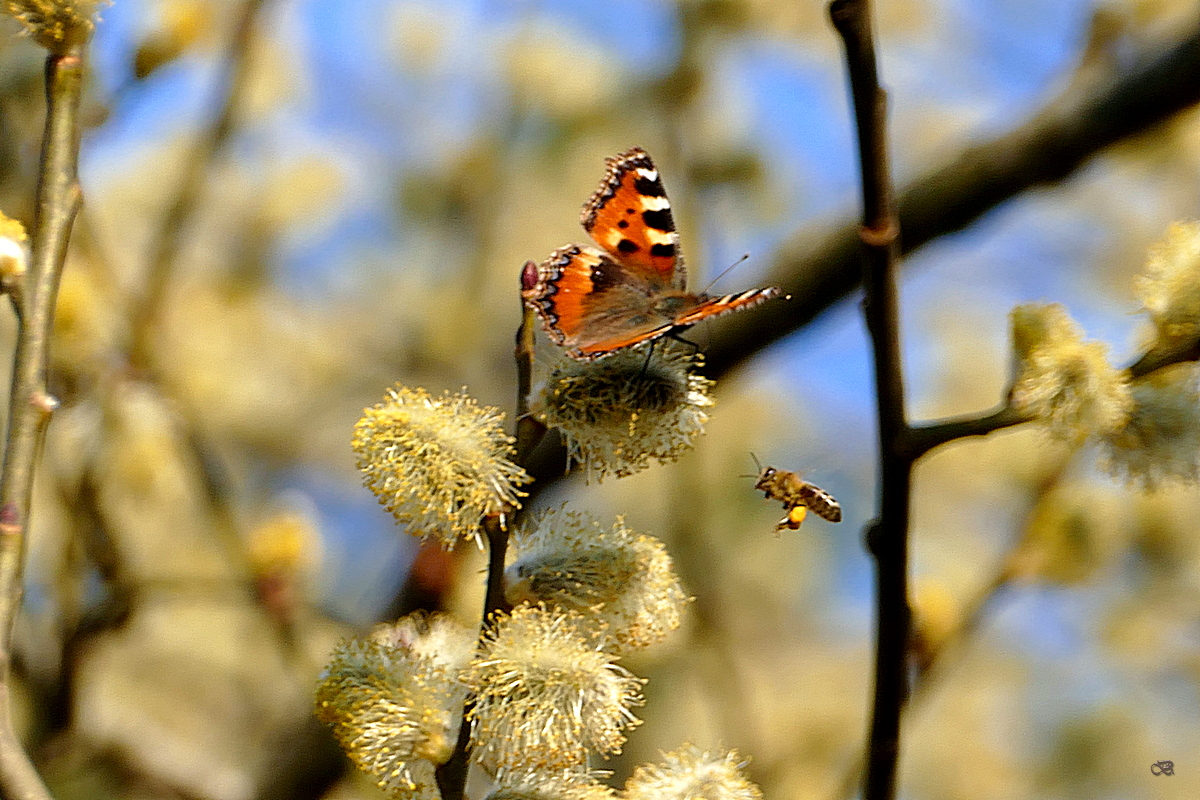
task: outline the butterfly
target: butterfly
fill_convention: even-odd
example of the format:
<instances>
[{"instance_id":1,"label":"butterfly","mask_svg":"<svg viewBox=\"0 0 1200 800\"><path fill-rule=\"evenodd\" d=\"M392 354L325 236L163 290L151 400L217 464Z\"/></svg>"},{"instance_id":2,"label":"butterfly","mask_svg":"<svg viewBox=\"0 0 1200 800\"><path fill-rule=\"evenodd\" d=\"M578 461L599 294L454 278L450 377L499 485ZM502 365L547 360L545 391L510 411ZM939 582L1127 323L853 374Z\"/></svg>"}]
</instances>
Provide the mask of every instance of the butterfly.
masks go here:
<instances>
[{"instance_id":1,"label":"butterfly","mask_svg":"<svg viewBox=\"0 0 1200 800\"><path fill-rule=\"evenodd\" d=\"M810 510L826 520L835 523L840 522L842 518L841 506L829 493L802 478L795 472L779 470L769 466L761 469L754 488L763 492L766 498L781 501L786 511L785 517L776 524L775 530L780 533L785 527L797 531Z\"/></svg>"},{"instance_id":2,"label":"butterfly","mask_svg":"<svg viewBox=\"0 0 1200 800\"><path fill-rule=\"evenodd\" d=\"M592 360L669 335L674 335L703 319L754 306L783 292L774 286L715 297L686 291L686 272L669 203L657 168L645 150L635 148L606 160L606 173L599 187L583 207L580 223L599 248L574 243L556 250L538 266L529 261L522 276L523 301L536 310L549 337L575 359Z\"/></svg>"}]
</instances>

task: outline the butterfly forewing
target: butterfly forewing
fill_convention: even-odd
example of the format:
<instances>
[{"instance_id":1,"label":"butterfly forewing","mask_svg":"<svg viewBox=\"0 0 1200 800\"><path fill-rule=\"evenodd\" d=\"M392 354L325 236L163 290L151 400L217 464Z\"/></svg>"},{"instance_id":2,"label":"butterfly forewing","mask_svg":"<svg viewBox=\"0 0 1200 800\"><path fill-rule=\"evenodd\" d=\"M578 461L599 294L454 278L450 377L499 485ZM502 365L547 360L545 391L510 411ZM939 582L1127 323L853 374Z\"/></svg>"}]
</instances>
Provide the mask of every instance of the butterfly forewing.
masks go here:
<instances>
[{"instance_id":1,"label":"butterfly forewing","mask_svg":"<svg viewBox=\"0 0 1200 800\"><path fill-rule=\"evenodd\" d=\"M733 311L752 307L766 300L781 294L781 290L775 287L762 289L750 290L739 293L712 298L706 297L691 310L678 316L674 321L677 326L684 326L691 325L703 319L718 316Z\"/></svg>"},{"instance_id":2,"label":"butterfly forewing","mask_svg":"<svg viewBox=\"0 0 1200 800\"><path fill-rule=\"evenodd\" d=\"M686 272L679 251L679 242L670 205L658 171L648 154L638 147L606 161L605 179L583 208L581 223L593 240L620 262L642 273L659 287L683 289L686 282Z\"/></svg>"}]
</instances>

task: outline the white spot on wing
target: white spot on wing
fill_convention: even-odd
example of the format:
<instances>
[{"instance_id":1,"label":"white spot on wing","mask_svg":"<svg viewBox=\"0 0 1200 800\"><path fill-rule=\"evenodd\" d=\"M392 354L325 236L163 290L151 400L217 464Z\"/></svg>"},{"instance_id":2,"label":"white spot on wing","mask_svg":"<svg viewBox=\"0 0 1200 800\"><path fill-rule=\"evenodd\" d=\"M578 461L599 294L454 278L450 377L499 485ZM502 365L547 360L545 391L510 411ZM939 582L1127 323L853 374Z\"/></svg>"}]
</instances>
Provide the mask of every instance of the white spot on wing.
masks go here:
<instances>
[{"instance_id":1,"label":"white spot on wing","mask_svg":"<svg viewBox=\"0 0 1200 800\"><path fill-rule=\"evenodd\" d=\"M646 227L643 234L650 240L652 244L669 244L678 245L678 236L675 232L668 233Z\"/></svg>"}]
</instances>

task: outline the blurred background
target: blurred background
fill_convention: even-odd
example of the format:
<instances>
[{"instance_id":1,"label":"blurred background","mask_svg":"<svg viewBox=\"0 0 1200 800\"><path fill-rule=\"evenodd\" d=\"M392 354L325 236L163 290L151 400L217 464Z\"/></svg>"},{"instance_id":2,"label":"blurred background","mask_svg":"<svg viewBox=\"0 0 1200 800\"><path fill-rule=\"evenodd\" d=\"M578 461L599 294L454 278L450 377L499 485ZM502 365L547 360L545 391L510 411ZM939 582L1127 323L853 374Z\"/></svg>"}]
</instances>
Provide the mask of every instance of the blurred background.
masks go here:
<instances>
[{"instance_id":1,"label":"blurred background","mask_svg":"<svg viewBox=\"0 0 1200 800\"><path fill-rule=\"evenodd\" d=\"M435 602L471 622L482 608L483 557L468 546L450 558L420 550L361 485L349 445L353 422L394 383L469 393L512 414L516 383L512 352L521 264L584 237L577 211L602 177L604 158L637 145L654 155L673 203L695 291L749 252L714 292L781 283L798 296L689 332L712 357L718 404L696 449L678 462L593 486L547 467L532 507L570 503L664 539L695 602L686 626L667 644L624 663L649 681L646 705L622 757L601 764L619 784L634 766L684 742L739 750L768 798L852 798L871 689L873 576L860 531L873 514L875 433L870 363L853 268L825 256L856 214L857 168L841 54L822 3L751 0L490 2L486 0L119 0L100 12L85 103L81 175L85 196L57 308L52 387L64 404L51 422L37 484L25 607L16 634L19 725L56 798L373 798L378 790L348 769L310 712L314 680L334 644L406 609ZM922 676L904 722L901 798L1197 798L1200 789L1200 492L1193 485L1130 487L1103 474L1092 451L1071 452L1030 428L952 445L922 460L916 475L912 551ZM1125 365L1145 341L1131 280L1170 222L1200 215L1200 121L1190 99L1175 113L1134 117L1116 145L1086 129L1073 135L1088 158L1029 175L947 228L917 237L900 287L910 412L915 420L990 409L1003 398L1010 373L1007 313L1016 302L1059 301ZM1076 99L1138 88L1139 68L1199 34L1200 5L1188 0L881 0L875 7L883 80L890 90L895 182L936 193L954 164L1006 166L991 154L1047 119L1073 118ZM29 224L43 110L40 51L8 26L0 41L0 210ZM800 471L841 500L845 521L771 535L781 508L752 491L753 453L765 464ZM2 314L0 336L11 352L12 315ZM1174 82L1185 91L1200 79L1195 68ZM1174 761L1174 776L1152 775L1158 761Z\"/></svg>"}]
</instances>

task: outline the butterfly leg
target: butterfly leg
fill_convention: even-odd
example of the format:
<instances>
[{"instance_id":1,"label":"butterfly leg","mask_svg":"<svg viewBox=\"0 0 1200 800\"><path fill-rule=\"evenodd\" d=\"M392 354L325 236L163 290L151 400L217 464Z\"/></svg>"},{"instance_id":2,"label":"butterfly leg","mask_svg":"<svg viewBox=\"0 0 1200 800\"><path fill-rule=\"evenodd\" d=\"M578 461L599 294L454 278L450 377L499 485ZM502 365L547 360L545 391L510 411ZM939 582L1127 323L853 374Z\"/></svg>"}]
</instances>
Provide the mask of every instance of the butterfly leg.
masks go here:
<instances>
[{"instance_id":1,"label":"butterfly leg","mask_svg":"<svg viewBox=\"0 0 1200 800\"><path fill-rule=\"evenodd\" d=\"M647 355L640 373L638 379L639 382L645 378L648 368L657 340L652 340L647 348Z\"/></svg>"},{"instance_id":2,"label":"butterfly leg","mask_svg":"<svg viewBox=\"0 0 1200 800\"><path fill-rule=\"evenodd\" d=\"M680 326L679 328L673 329L666 334L664 338L669 338L686 346L690 347L692 351L691 355L693 356L700 351L700 346L696 343L681 337L679 332L689 326Z\"/></svg>"}]
</instances>

